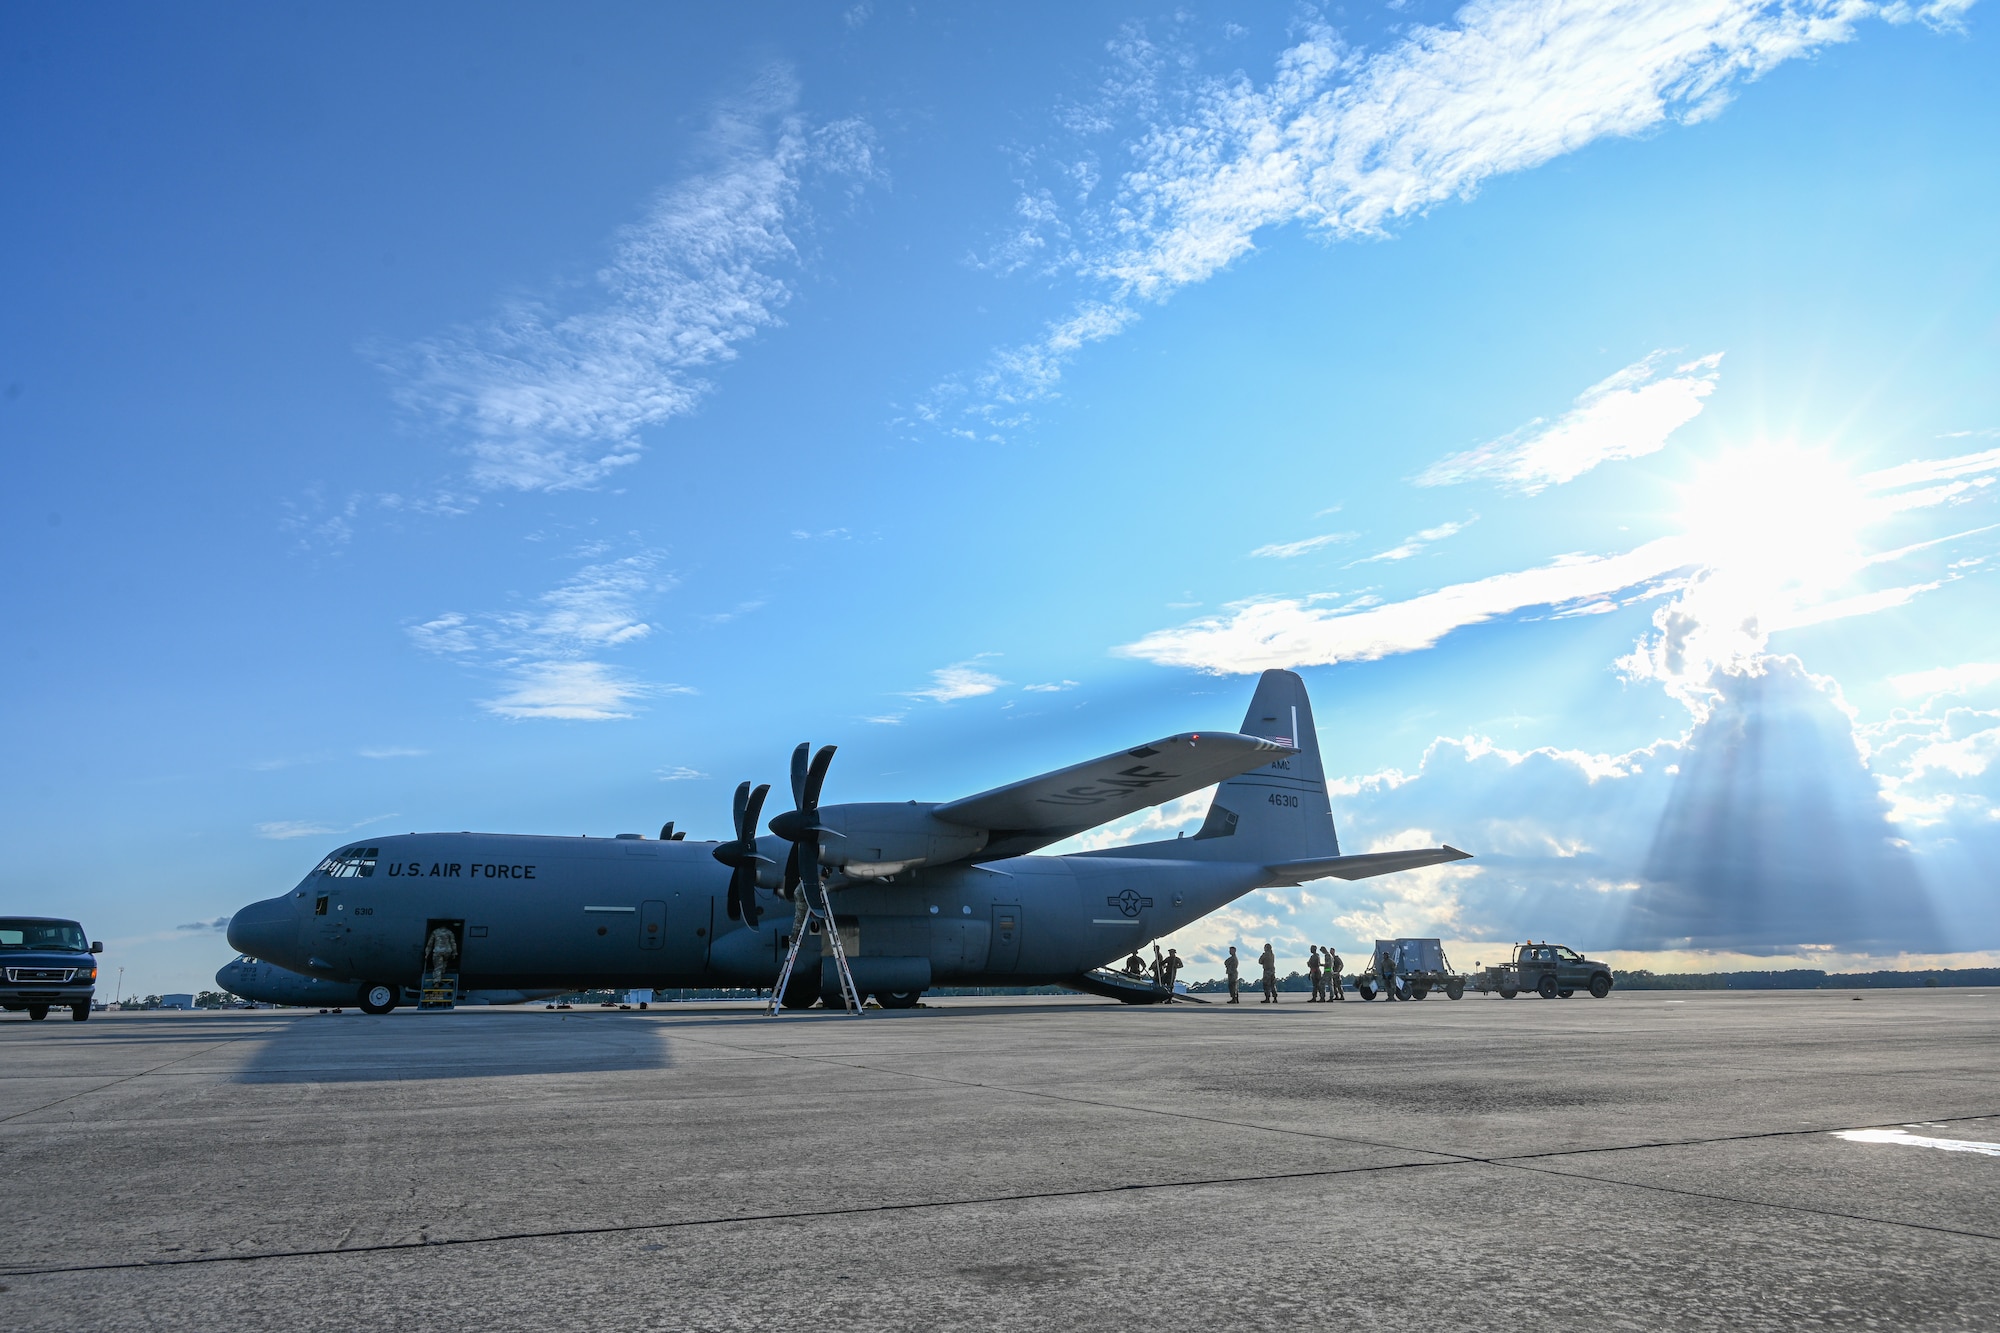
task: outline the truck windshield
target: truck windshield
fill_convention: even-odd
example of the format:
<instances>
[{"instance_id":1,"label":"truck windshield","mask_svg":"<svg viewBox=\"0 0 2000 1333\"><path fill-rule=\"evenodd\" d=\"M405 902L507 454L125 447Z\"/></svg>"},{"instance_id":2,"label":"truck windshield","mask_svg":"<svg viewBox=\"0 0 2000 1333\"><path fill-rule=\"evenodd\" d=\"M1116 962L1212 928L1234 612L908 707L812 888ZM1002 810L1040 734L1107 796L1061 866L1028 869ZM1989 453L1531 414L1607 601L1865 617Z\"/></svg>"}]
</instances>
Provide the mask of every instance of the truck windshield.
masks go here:
<instances>
[{"instance_id":1,"label":"truck windshield","mask_svg":"<svg viewBox=\"0 0 2000 1333\"><path fill-rule=\"evenodd\" d=\"M50 949L83 952L88 948L82 928L76 923L12 918L0 918L0 949Z\"/></svg>"}]
</instances>

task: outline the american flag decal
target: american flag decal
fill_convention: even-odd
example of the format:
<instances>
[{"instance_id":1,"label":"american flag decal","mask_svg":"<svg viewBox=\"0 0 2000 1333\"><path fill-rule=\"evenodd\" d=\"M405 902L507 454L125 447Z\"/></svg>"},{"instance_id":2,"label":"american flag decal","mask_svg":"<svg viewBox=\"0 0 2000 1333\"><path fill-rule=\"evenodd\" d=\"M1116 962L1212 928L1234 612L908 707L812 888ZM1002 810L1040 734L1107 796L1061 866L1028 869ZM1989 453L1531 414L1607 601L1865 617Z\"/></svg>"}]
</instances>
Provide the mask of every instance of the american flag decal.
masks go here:
<instances>
[{"instance_id":1,"label":"american flag decal","mask_svg":"<svg viewBox=\"0 0 2000 1333\"><path fill-rule=\"evenodd\" d=\"M1276 736L1272 738L1273 742L1279 745L1289 747L1293 747L1293 742L1292 738L1285 736Z\"/></svg>"}]
</instances>

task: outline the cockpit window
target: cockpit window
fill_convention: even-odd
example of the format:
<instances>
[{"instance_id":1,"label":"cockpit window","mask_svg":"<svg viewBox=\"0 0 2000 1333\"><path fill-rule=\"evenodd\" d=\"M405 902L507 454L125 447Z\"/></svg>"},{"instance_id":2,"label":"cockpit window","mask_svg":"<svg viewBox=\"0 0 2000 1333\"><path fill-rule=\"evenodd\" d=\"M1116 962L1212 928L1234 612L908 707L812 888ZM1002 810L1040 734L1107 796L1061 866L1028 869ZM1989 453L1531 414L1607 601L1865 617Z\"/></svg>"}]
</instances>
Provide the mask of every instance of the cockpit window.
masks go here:
<instances>
[{"instance_id":1,"label":"cockpit window","mask_svg":"<svg viewBox=\"0 0 2000 1333\"><path fill-rule=\"evenodd\" d=\"M81 927L74 923L0 918L0 949L51 949L82 952L87 950L87 942Z\"/></svg>"},{"instance_id":2,"label":"cockpit window","mask_svg":"<svg viewBox=\"0 0 2000 1333\"><path fill-rule=\"evenodd\" d=\"M372 877L380 849L373 847L350 847L328 856L319 866L316 873L338 878L353 877Z\"/></svg>"}]
</instances>

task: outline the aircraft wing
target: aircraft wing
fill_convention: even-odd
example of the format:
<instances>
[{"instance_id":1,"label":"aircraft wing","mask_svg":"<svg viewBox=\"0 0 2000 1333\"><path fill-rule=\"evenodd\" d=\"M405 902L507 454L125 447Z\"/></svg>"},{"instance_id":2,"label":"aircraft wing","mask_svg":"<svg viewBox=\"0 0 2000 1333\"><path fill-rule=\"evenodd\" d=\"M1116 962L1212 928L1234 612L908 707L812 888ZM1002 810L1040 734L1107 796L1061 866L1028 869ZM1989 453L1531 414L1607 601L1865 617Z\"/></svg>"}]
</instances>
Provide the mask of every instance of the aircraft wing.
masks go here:
<instances>
[{"instance_id":1,"label":"aircraft wing","mask_svg":"<svg viewBox=\"0 0 2000 1333\"><path fill-rule=\"evenodd\" d=\"M1219 732L1180 734L938 806L931 812L939 820L994 832L993 844L1007 843L1009 855L1091 828L1136 811L1166 802L1296 753L1295 748L1252 736ZM1012 834L1027 834L1029 838L1004 838Z\"/></svg>"},{"instance_id":2,"label":"aircraft wing","mask_svg":"<svg viewBox=\"0 0 2000 1333\"><path fill-rule=\"evenodd\" d=\"M1447 846L1282 862L1267 866L1277 884L1293 885L1324 877L1335 877L1350 881L1411 869L1470 858L1472 854Z\"/></svg>"}]
</instances>

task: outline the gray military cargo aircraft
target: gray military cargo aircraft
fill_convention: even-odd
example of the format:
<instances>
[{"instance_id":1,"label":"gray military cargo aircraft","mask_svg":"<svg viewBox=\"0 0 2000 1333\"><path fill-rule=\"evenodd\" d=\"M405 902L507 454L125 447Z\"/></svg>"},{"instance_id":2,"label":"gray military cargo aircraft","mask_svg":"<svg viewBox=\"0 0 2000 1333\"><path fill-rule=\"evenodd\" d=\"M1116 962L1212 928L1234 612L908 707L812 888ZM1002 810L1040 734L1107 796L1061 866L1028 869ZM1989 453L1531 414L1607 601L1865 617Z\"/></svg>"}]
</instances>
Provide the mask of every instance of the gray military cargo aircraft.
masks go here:
<instances>
[{"instance_id":1,"label":"gray military cargo aircraft","mask_svg":"<svg viewBox=\"0 0 2000 1333\"><path fill-rule=\"evenodd\" d=\"M766 787L737 789L734 840L699 843L664 827L661 839L434 833L378 838L334 850L289 894L247 905L230 920L227 941L244 955L344 986L364 1010L385 1013L428 974L434 986L448 965L456 991L774 986L791 941L797 894L816 904L823 884L858 991L891 1008L912 1006L933 985L1055 985L1134 998L1091 977L1093 970L1254 890L1330 877L1354 880L1468 857L1450 846L1345 856L1339 848L1306 690L1296 674L1272 669L1261 676L1240 733L1186 732L952 802L819 804L834 747L797 749L791 770L794 806L756 834ZM1032 854L1066 837L1219 783L1203 825L1193 836L1066 855ZM786 1007L841 1003L835 959L810 935L782 1000Z\"/></svg>"}]
</instances>

